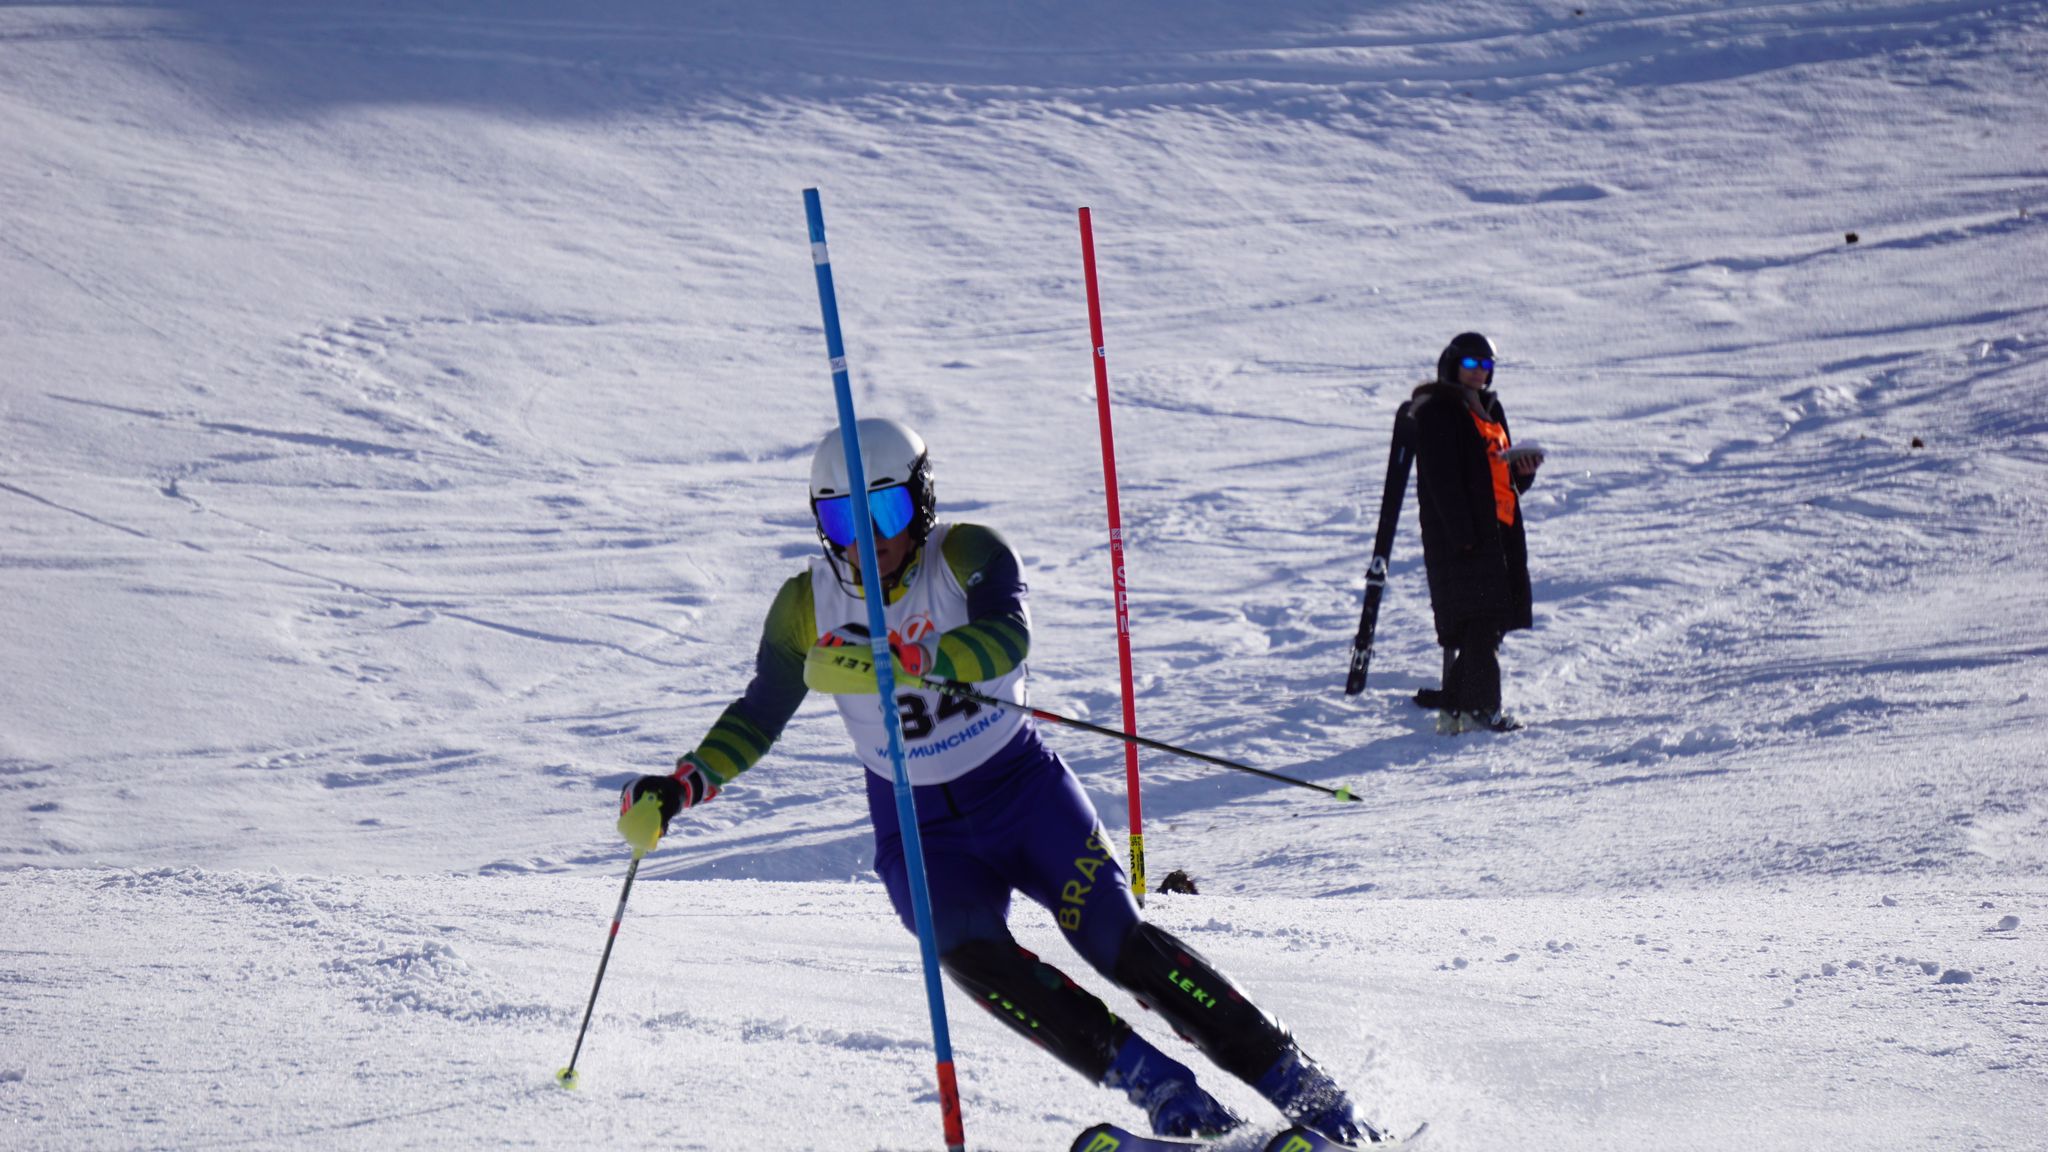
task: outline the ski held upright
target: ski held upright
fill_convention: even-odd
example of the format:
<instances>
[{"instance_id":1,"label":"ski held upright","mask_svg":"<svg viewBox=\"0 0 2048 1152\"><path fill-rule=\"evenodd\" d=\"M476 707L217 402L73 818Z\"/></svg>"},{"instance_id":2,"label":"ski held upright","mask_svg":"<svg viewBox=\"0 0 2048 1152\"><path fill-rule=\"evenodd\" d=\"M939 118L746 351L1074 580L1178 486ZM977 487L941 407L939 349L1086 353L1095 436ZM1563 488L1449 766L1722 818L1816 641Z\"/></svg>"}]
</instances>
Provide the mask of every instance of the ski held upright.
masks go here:
<instances>
[{"instance_id":1,"label":"ski held upright","mask_svg":"<svg viewBox=\"0 0 2048 1152\"><path fill-rule=\"evenodd\" d=\"M1415 431L1408 402L1404 402L1397 410L1373 553L1368 568L1360 625L1353 642L1345 693L1356 696L1364 689L1374 643L1378 615L1388 571L1388 564L1415 455Z\"/></svg>"}]
</instances>

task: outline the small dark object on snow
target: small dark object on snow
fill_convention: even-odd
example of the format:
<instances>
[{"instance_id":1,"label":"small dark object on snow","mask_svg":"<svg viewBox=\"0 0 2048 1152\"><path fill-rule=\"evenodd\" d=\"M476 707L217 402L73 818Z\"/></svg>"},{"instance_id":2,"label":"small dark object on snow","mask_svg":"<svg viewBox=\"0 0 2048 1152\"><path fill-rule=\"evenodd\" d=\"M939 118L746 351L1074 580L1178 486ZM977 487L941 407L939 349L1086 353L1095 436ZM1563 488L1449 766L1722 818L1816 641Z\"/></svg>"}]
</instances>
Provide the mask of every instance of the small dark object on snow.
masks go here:
<instances>
[{"instance_id":1,"label":"small dark object on snow","mask_svg":"<svg viewBox=\"0 0 2048 1152\"><path fill-rule=\"evenodd\" d=\"M1433 710L1440 710L1444 705L1444 698L1442 689L1425 687L1417 691L1411 698L1416 707Z\"/></svg>"},{"instance_id":2,"label":"small dark object on snow","mask_svg":"<svg viewBox=\"0 0 2048 1152\"><path fill-rule=\"evenodd\" d=\"M1849 232L1845 234L1845 242L1852 245L1858 243L1860 238L1856 232Z\"/></svg>"},{"instance_id":3,"label":"small dark object on snow","mask_svg":"<svg viewBox=\"0 0 2048 1152\"><path fill-rule=\"evenodd\" d=\"M1911 447L1917 449L1924 448L1925 444L1921 437L1912 437L1911 443Z\"/></svg>"},{"instance_id":4,"label":"small dark object on snow","mask_svg":"<svg viewBox=\"0 0 2048 1152\"><path fill-rule=\"evenodd\" d=\"M1573 14L1576 17L1583 17L1585 14L1585 8L1575 8Z\"/></svg>"},{"instance_id":5,"label":"small dark object on snow","mask_svg":"<svg viewBox=\"0 0 2048 1152\"><path fill-rule=\"evenodd\" d=\"M1192 879L1184 870L1176 869L1169 872L1161 882L1159 890L1163 893L1177 893L1197 896L1198 890Z\"/></svg>"}]
</instances>

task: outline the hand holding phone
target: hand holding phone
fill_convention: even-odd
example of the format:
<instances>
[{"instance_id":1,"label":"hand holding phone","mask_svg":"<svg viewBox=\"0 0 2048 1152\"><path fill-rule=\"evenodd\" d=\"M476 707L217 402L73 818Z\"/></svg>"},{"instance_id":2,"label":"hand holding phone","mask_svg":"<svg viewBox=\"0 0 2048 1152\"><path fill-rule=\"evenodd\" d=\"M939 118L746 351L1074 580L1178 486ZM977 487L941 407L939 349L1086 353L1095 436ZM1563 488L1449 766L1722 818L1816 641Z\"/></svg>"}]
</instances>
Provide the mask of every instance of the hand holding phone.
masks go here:
<instances>
[{"instance_id":1,"label":"hand holding phone","mask_svg":"<svg viewBox=\"0 0 2048 1152\"><path fill-rule=\"evenodd\" d=\"M1524 475L1533 474L1546 458L1546 451L1539 445L1533 442L1512 445L1501 454L1503 459L1518 473Z\"/></svg>"}]
</instances>

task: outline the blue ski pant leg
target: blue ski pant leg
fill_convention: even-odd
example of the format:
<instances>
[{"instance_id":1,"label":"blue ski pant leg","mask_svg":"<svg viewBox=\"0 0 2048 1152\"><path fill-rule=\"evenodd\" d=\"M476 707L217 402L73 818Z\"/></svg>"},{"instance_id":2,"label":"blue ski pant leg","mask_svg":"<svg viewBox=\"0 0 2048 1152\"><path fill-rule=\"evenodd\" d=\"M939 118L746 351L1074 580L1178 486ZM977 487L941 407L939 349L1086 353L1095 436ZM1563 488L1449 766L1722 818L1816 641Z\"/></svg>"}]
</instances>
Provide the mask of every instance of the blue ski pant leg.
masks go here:
<instances>
[{"instance_id":1,"label":"blue ski pant leg","mask_svg":"<svg viewBox=\"0 0 2048 1152\"><path fill-rule=\"evenodd\" d=\"M1139 912L1125 872L1110 850L1108 837L1078 780L1061 760L1047 752L1047 764L1037 774L1020 818L1029 824L1015 840L1017 858L1016 888L1051 913L1070 946L1102 975L1114 980L1117 962L1126 941L1139 922Z\"/></svg>"},{"instance_id":2,"label":"blue ski pant leg","mask_svg":"<svg viewBox=\"0 0 2048 1152\"><path fill-rule=\"evenodd\" d=\"M1112 976L1123 944L1140 919L1125 873L1112 854L1092 804L1067 766L1028 732L982 767L947 784L918 786L914 789L940 951L972 939L1010 939L1006 924L1011 892L1019 891L1051 912L1071 946L1102 974ZM876 868L902 921L914 929L892 785L869 771L866 775L870 811L876 832Z\"/></svg>"},{"instance_id":3,"label":"blue ski pant leg","mask_svg":"<svg viewBox=\"0 0 2048 1152\"><path fill-rule=\"evenodd\" d=\"M1095 1083L1102 1083L1131 1030L1099 999L1016 943L1005 924L1014 878L1005 862L1002 820L990 818L1015 810L1021 781L1005 763L983 777L916 789L929 892L942 965L950 978L995 1017ZM876 865L903 924L915 930L892 786L869 773L869 799L877 830Z\"/></svg>"},{"instance_id":4,"label":"blue ski pant leg","mask_svg":"<svg viewBox=\"0 0 2048 1152\"><path fill-rule=\"evenodd\" d=\"M1071 946L1097 970L1160 1015L1222 1068L1254 1084L1293 1046L1286 1027L1259 1009L1229 978L1181 940L1141 920L1122 868L1114 857L1092 805L1072 773L1028 731L1005 752L957 781L915 788L939 951L948 974L997 1017L1095 1082L1101 1082L1131 1030L1099 999L1017 944L1005 925L1011 893L1017 890L1050 911ZM877 836L876 866L906 927L914 925L891 784L867 772L869 801Z\"/></svg>"},{"instance_id":5,"label":"blue ski pant leg","mask_svg":"<svg viewBox=\"0 0 2048 1152\"><path fill-rule=\"evenodd\" d=\"M1177 937L1141 919L1124 871L1111 853L1106 834L1077 779L1058 758L1046 753L1047 764L1030 777L1030 791L1003 813L1030 826L1009 839L1019 854L1010 864L1018 890L1052 912L1070 945L1103 975L1161 1016L1221 1068L1254 1085L1294 1045L1286 1027L1259 1008L1227 975Z\"/></svg>"},{"instance_id":6,"label":"blue ski pant leg","mask_svg":"<svg viewBox=\"0 0 2048 1152\"><path fill-rule=\"evenodd\" d=\"M979 855L968 822L951 812L945 797L935 788L916 788L916 799L936 946L941 956L971 940L1011 940L1007 925L1011 886ZM907 931L917 932L892 783L865 771L870 809L876 835L875 869L883 881L892 905Z\"/></svg>"},{"instance_id":7,"label":"blue ski pant leg","mask_svg":"<svg viewBox=\"0 0 2048 1152\"><path fill-rule=\"evenodd\" d=\"M1031 826L1012 839L1021 856L1012 863L1017 890L1051 911L1068 943L1102 974L1160 1016L1222 1069L1253 1085L1292 1047L1292 1035L1201 953L1143 918L1094 808L1068 767L1049 751L1049 764L1032 776L1027 800L1005 809Z\"/></svg>"}]
</instances>

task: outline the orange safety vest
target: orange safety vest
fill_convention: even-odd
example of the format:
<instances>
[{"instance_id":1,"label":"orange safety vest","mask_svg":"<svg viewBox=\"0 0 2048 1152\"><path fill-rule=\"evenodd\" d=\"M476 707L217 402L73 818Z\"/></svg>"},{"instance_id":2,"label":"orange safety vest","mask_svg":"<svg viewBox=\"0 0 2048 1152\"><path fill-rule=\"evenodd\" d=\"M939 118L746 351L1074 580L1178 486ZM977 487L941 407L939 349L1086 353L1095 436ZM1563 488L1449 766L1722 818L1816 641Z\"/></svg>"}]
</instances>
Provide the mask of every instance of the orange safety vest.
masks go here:
<instances>
[{"instance_id":1,"label":"orange safety vest","mask_svg":"<svg viewBox=\"0 0 2048 1152\"><path fill-rule=\"evenodd\" d=\"M1501 424L1490 422L1474 411L1472 417L1476 428L1485 443L1491 469L1494 489L1496 518L1503 526L1512 526L1515 520L1517 494L1510 478L1509 466L1503 454L1511 444L1506 430Z\"/></svg>"}]
</instances>

